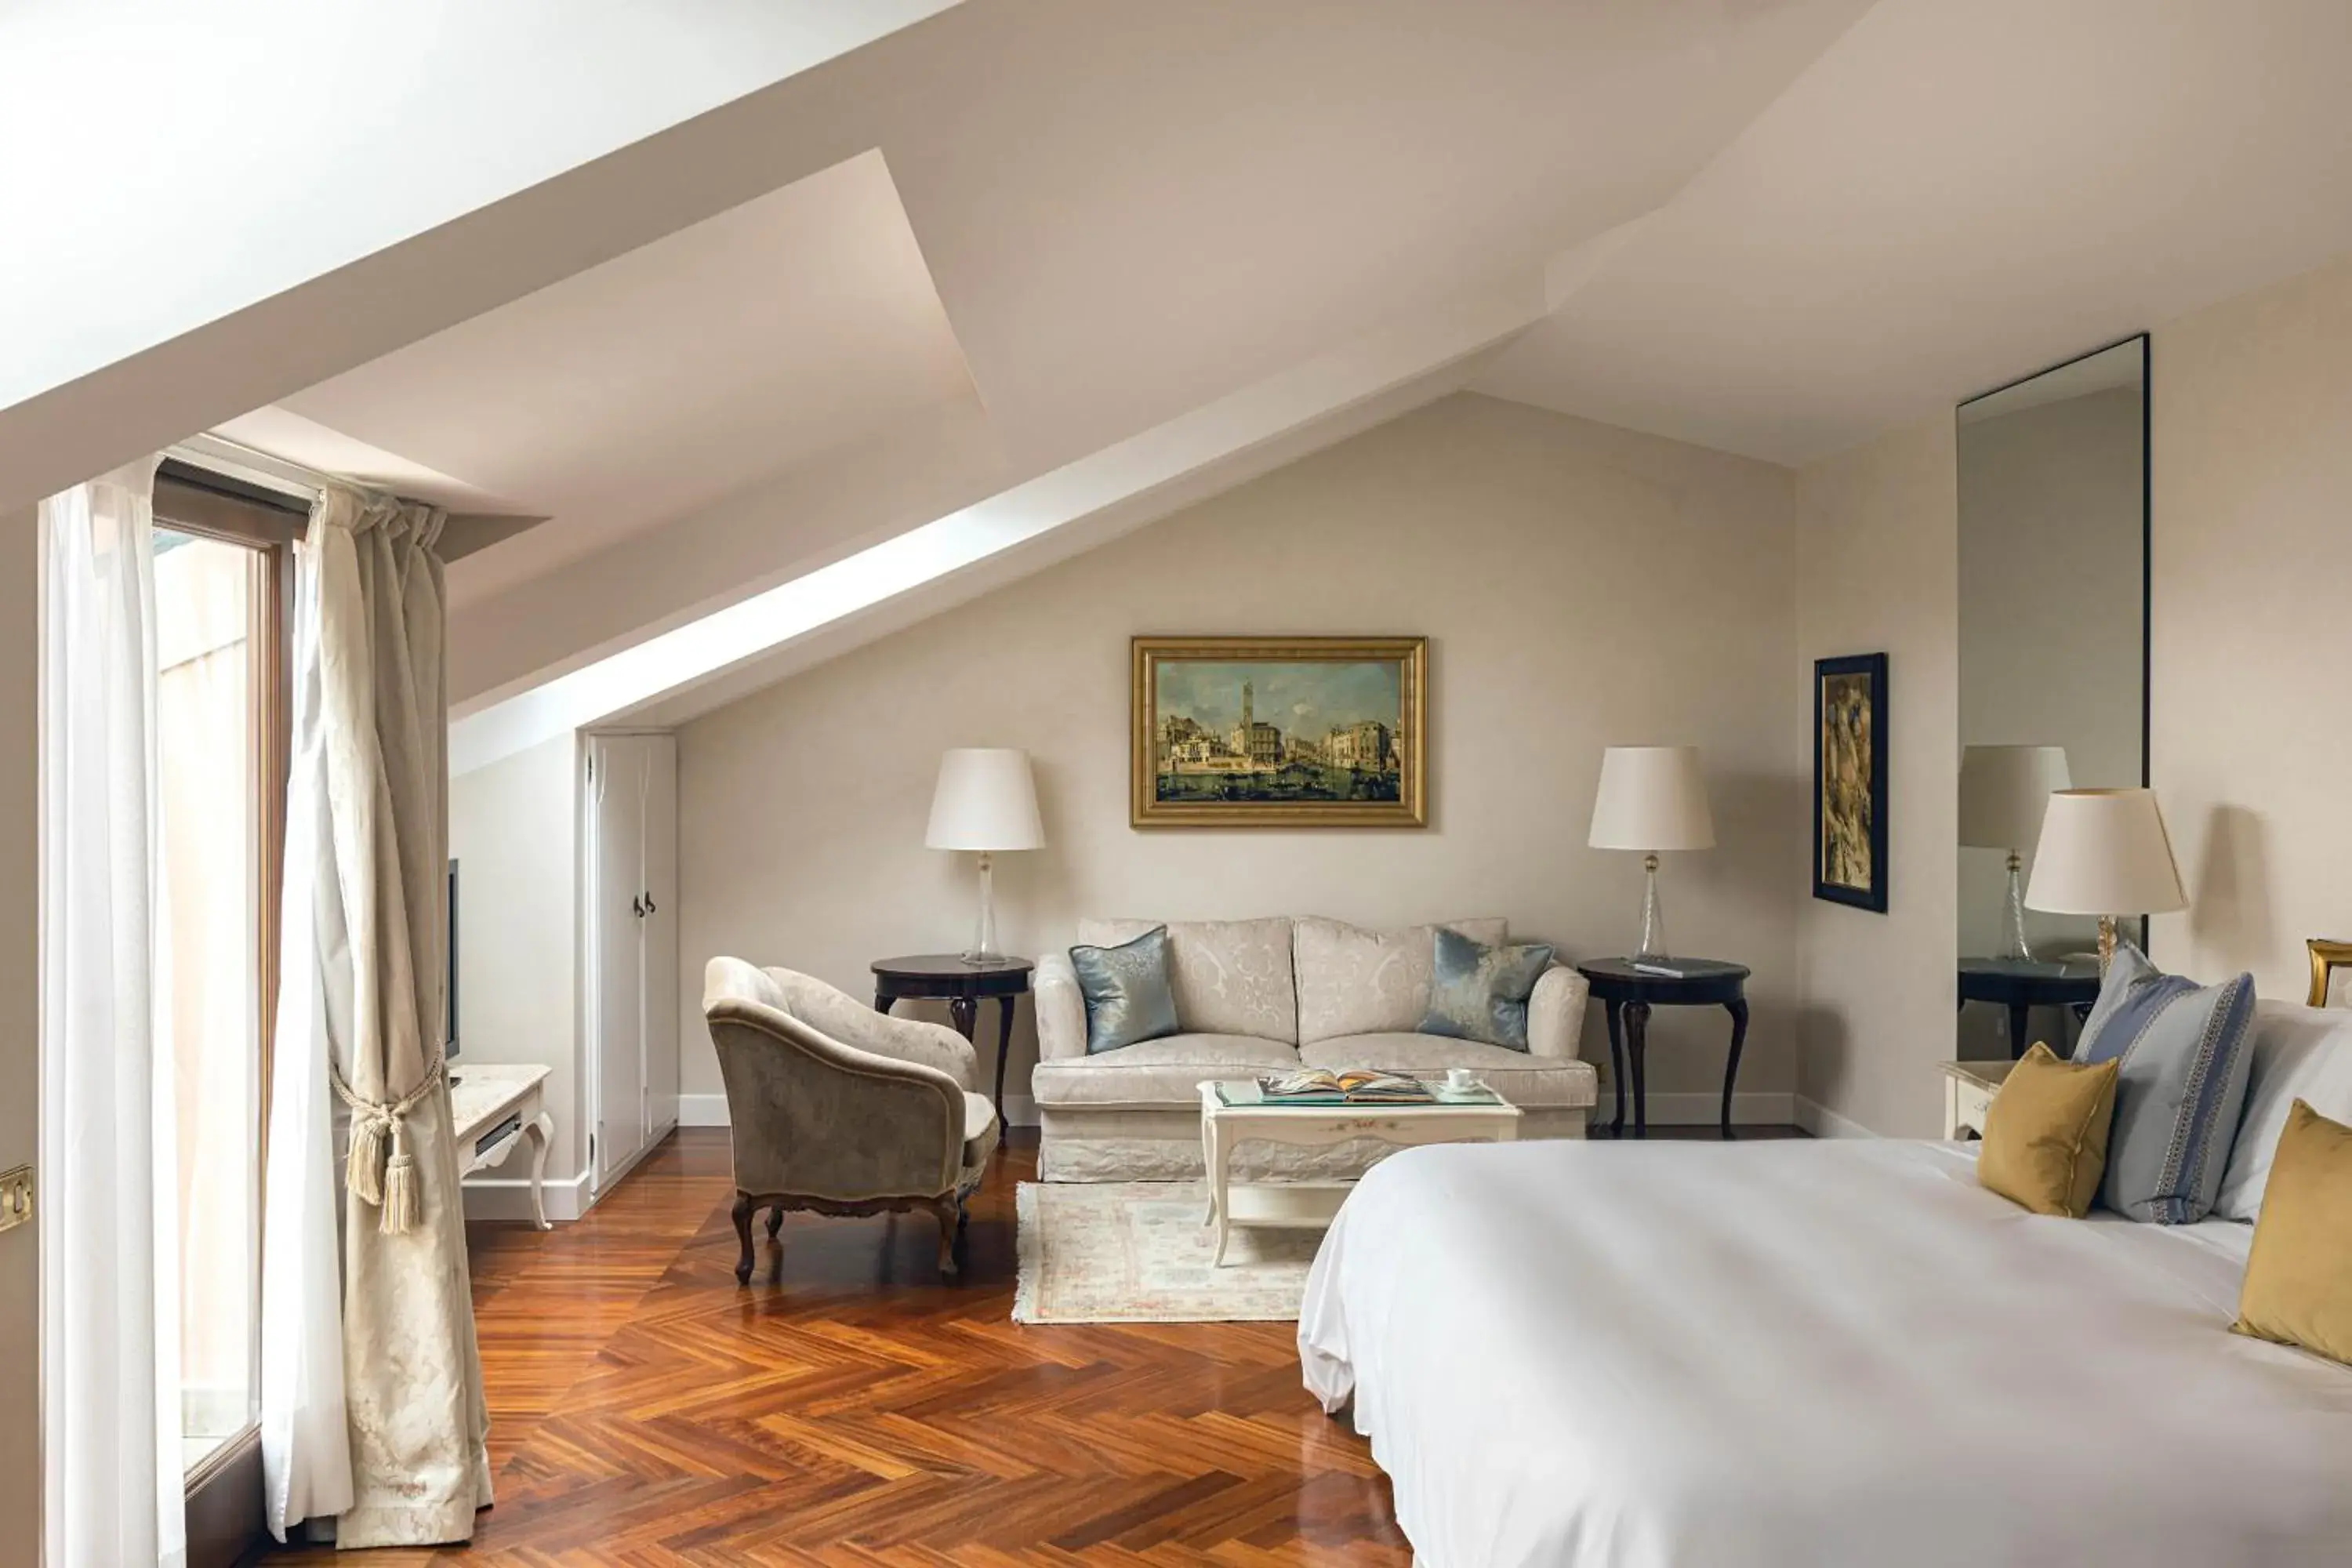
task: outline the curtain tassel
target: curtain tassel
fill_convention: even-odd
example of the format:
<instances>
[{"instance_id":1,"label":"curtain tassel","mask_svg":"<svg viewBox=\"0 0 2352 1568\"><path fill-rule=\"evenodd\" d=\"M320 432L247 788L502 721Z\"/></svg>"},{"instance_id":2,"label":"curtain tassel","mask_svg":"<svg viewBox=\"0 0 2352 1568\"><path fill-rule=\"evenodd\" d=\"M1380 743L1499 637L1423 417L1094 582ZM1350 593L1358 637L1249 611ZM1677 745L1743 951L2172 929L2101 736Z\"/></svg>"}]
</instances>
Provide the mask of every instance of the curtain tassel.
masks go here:
<instances>
[{"instance_id":1,"label":"curtain tassel","mask_svg":"<svg viewBox=\"0 0 2352 1568\"><path fill-rule=\"evenodd\" d=\"M354 1113L346 1173L347 1187L362 1201L380 1208L379 1228L383 1234L401 1235L414 1228L421 1220L421 1201L415 1163L409 1149L404 1117L441 1079L446 1063L437 1060L417 1086L397 1102L377 1103L358 1098L331 1063L331 1082L336 1093Z\"/></svg>"},{"instance_id":2,"label":"curtain tassel","mask_svg":"<svg viewBox=\"0 0 2352 1568\"><path fill-rule=\"evenodd\" d=\"M419 1219L415 1168L411 1156L404 1152L394 1154L387 1163L382 1205L381 1229L387 1234L403 1234L413 1228Z\"/></svg>"},{"instance_id":3,"label":"curtain tassel","mask_svg":"<svg viewBox=\"0 0 2352 1568\"><path fill-rule=\"evenodd\" d=\"M387 1139L391 1125L389 1118L379 1114L369 1114L365 1109L356 1105L346 1169L347 1187L369 1205L381 1204L384 1193L381 1177L387 1161Z\"/></svg>"}]
</instances>

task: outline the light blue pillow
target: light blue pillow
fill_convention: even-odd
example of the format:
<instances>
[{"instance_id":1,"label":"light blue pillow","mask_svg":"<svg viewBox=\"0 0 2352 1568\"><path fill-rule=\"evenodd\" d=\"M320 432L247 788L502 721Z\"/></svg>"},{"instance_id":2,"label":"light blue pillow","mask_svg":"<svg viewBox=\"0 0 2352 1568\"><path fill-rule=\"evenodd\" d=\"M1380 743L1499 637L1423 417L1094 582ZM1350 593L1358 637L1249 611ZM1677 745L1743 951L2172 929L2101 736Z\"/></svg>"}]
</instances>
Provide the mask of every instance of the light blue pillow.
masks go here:
<instances>
[{"instance_id":1,"label":"light blue pillow","mask_svg":"<svg viewBox=\"0 0 2352 1568\"><path fill-rule=\"evenodd\" d=\"M1073 946L1068 952L1085 1003L1087 1024L1087 1049L1089 1056L1180 1032L1170 977L1168 932L1164 924L1118 946Z\"/></svg>"},{"instance_id":2,"label":"light blue pillow","mask_svg":"<svg viewBox=\"0 0 2352 1568\"><path fill-rule=\"evenodd\" d=\"M2196 1223L2213 1210L2242 1111L2252 1058L2253 982L2248 973L2210 987L2162 972L2134 946L2119 944L2074 1053L2077 1063L2120 1062L2101 1202L2134 1219L2168 1225Z\"/></svg>"},{"instance_id":3,"label":"light blue pillow","mask_svg":"<svg viewBox=\"0 0 2352 1568\"><path fill-rule=\"evenodd\" d=\"M1422 1033L1480 1041L1524 1052L1528 1050L1528 1002L1536 982L1551 964L1556 951L1549 944L1485 944L1444 926L1434 930L1433 975L1428 1009L1419 1027Z\"/></svg>"}]
</instances>

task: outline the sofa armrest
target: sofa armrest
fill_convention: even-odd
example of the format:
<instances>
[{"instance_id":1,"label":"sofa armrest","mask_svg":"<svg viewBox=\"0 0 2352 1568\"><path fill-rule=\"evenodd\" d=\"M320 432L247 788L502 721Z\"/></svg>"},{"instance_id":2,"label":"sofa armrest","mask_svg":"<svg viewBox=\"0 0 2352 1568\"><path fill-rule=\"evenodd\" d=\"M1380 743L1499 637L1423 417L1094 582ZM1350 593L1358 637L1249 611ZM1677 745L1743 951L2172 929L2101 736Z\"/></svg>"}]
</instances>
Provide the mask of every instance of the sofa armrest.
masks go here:
<instances>
[{"instance_id":1,"label":"sofa armrest","mask_svg":"<svg viewBox=\"0 0 2352 1568\"><path fill-rule=\"evenodd\" d=\"M1083 1058L1087 1053L1087 1026L1084 1001L1074 969L1066 952L1053 952L1040 956L1033 978L1033 998L1041 1061Z\"/></svg>"},{"instance_id":2,"label":"sofa armrest","mask_svg":"<svg viewBox=\"0 0 2352 1568\"><path fill-rule=\"evenodd\" d=\"M1561 1059L1577 1058L1590 990L1588 980L1573 967L1556 963L1538 977L1529 997L1528 1019L1528 1049L1531 1056Z\"/></svg>"}]
</instances>

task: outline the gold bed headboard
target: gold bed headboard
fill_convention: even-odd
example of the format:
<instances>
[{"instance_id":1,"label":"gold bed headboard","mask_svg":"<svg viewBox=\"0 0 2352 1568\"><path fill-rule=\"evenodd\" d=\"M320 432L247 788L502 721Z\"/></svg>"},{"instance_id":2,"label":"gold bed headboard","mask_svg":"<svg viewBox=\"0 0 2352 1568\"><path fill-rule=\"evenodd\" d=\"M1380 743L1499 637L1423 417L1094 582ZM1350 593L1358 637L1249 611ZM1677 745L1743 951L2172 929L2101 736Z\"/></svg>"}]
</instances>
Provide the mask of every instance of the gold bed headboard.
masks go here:
<instances>
[{"instance_id":1,"label":"gold bed headboard","mask_svg":"<svg viewBox=\"0 0 2352 1568\"><path fill-rule=\"evenodd\" d=\"M2328 1004L2332 982L2336 970L2352 970L2352 942L2309 938L2306 944L2309 955L2311 977L2307 1005L2323 1007Z\"/></svg>"}]
</instances>

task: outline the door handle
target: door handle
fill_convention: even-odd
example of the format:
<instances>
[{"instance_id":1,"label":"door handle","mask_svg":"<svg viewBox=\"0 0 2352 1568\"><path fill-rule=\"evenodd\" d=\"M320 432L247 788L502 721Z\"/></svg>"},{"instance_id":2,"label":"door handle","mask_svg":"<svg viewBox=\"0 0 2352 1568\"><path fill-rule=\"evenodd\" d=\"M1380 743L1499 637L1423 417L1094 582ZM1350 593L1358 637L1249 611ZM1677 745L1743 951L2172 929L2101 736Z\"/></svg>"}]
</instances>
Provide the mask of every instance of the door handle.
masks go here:
<instances>
[{"instance_id":1,"label":"door handle","mask_svg":"<svg viewBox=\"0 0 2352 1568\"><path fill-rule=\"evenodd\" d=\"M643 895L643 912L648 917L656 911L656 906L649 890Z\"/></svg>"},{"instance_id":2,"label":"door handle","mask_svg":"<svg viewBox=\"0 0 2352 1568\"><path fill-rule=\"evenodd\" d=\"M633 914L641 919L646 915L648 911L641 898L633 896L632 904Z\"/></svg>"}]
</instances>

